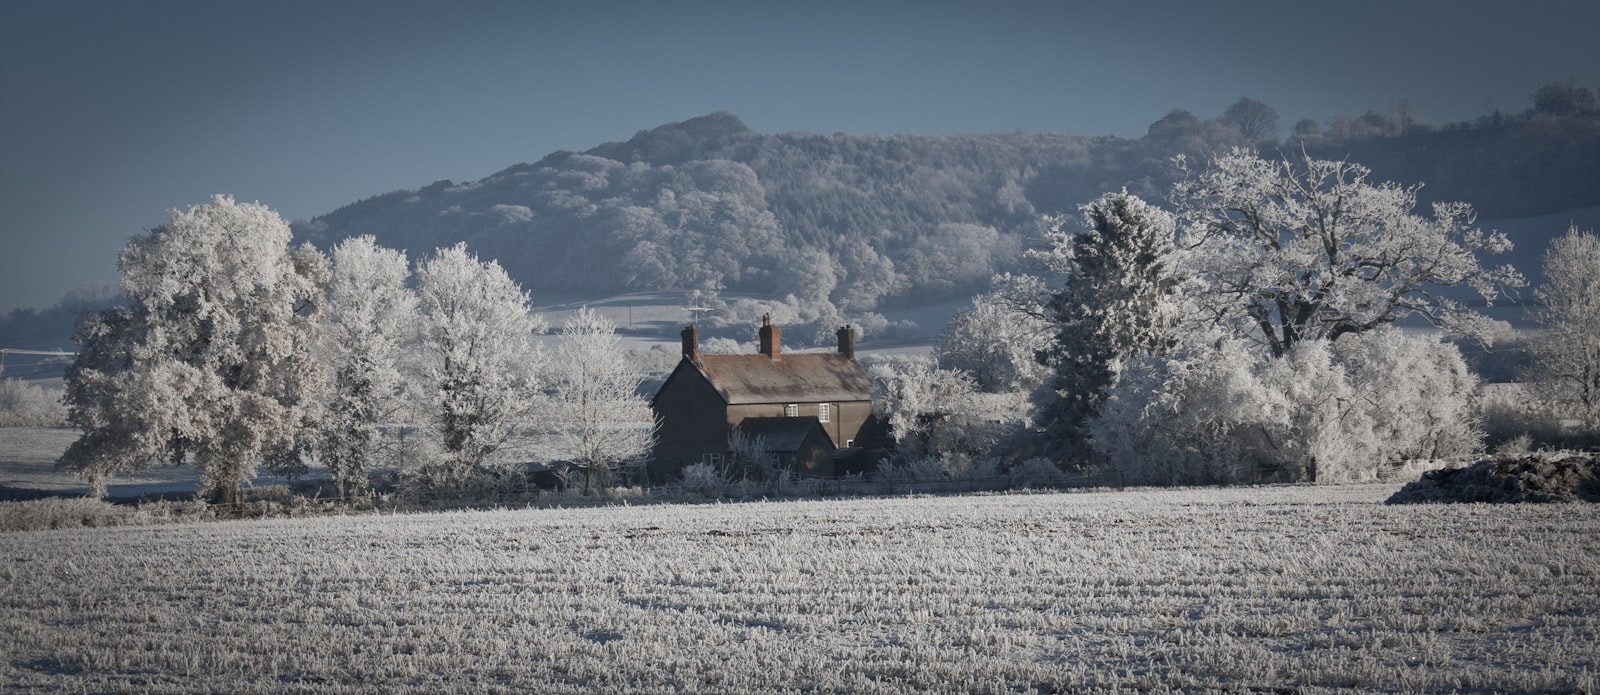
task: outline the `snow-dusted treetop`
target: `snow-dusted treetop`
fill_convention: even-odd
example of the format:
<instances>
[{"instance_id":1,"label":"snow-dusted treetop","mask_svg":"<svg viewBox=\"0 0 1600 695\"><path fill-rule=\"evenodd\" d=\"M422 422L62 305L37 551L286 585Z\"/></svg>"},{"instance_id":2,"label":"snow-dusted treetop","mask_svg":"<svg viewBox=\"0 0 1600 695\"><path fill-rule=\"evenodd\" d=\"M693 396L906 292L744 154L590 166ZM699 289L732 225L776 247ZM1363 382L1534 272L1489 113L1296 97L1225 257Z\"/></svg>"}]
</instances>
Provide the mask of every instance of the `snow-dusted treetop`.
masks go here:
<instances>
[{"instance_id":1,"label":"snow-dusted treetop","mask_svg":"<svg viewBox=\"0 0 1600 695\"><path fill-rule=\"evenodd\" d=\"M1431 216L1413 214L1419 186L1406 187L1390 182L1368 183L1369 169L1359 164L1302 157L1271 161L1239 148L1215 159L1206 171L1185 177L1173 189L1180 220L1179 245L1189 251L1186 269L1194 284L1190 291L1210 316L1261 342L1276 356L1309 337L1332 339L1418 314L1441 328L1481 335L1486 321L1438 291L1445 287L1464 287L1493 302L1505 288L1523 285L1522 276L1509 266L1484 267L1476 254L1506 252L1513 246L1505 235L1475 228L1475 214L1468 203L1434 203Z\"/></svg>"}]
</instances>

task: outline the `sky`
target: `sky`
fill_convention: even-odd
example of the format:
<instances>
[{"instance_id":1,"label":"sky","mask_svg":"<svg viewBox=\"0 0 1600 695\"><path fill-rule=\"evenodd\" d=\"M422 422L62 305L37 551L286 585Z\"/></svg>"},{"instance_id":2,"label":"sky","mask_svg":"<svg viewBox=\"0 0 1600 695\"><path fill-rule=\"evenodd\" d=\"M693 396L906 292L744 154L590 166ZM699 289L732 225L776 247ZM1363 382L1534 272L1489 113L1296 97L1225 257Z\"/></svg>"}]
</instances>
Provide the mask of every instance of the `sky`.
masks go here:
<instances>
[{"instance_id":1,"label":"sky","mask_svg":"<svg viewBox=\"0 0 1600 695\"><path fill-rule=\"evenodd\" d=\"M1334 3L1145 1L808 2L490 2L330 1L4 0L0 2L0 310L53 307L68 291L96 282L116 283L116 255L129 238L218 193L267 204L287 219L309 219L366 197L441 180L474 180L558 150L580 151L667 123L725 110L761 133L941 134L1023 131L1135 137L1175 107L1211 119L1244 95L1274 107L1285 130L1298 119L1380 111L1408 98L1421 120L1440 123L1475 119L1495 109L1522 112L1537 86L1565 78L1600 91L1600 3L1577 0L1519 2L1355 0Z\"/></svg>"}]
</instances>

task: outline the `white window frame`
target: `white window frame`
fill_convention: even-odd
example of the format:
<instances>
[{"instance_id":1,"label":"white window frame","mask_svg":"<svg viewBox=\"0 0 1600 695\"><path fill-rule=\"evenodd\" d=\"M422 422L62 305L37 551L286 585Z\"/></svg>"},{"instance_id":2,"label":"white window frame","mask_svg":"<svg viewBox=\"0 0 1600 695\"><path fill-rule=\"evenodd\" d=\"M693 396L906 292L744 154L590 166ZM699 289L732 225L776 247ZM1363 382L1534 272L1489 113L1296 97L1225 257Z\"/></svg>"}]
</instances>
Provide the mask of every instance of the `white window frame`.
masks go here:
<instances>
[{"instance_id":1,"label":"white window frame","mask_svg":"<svg viewBox=\"0 0 1600 695\"><path fill-rule=\"evenodd\" d=\"M818 405L818 420L822 423L829 423L831 415L831 404L827 403L822 403Z\"/></svg>"},{"instance_id":2,"label":"white window frame","mask_svg":"<svg viewBox=\"0 0 1600 695\"><path fill-rule=\"evenodd\" d=\"M708 452L702 454L701 462L707 464L714 466L720 466L722 463L723 453Z\"/></svg>"},{"instance_id":3,"label":"white window frame","mask_svg":"<svg viewBox=\"0 0 1600 695\"><path fill-rule=\"evenodd\" d=\"M799 417L799 409L798 404L792 403L784 405L784 417Z\"/></svg>"}]
</instances>

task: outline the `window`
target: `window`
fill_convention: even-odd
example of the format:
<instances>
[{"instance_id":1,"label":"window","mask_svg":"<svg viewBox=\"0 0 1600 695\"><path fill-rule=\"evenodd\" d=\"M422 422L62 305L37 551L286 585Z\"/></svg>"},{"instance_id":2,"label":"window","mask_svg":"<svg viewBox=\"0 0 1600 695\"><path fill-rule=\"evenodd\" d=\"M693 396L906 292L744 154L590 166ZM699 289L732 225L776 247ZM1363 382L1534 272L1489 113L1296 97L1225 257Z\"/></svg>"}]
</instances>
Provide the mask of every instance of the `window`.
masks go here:
<instances>
[{"instance_id":1,"label":"window","mask_svg":"<svg viewBox=\"0 0 1600 695\"><path fill-rule=\"evenodd\" d=\"M787 417L798 417L799 413L798 404L787 404L784 408L784 415Z\"/></svg>"},{"instance_id":2,"label":"window","mask_svg":"<svg viewBox=\"0 0 1600 695\"><path fill-rule=\"evenodd\" d=\"M823 403L818 405L818 420L822 423L826 423L830 422L831 408L830 404L826 403Z\"/></svg>"},{"instance_id":3,"label":"window","mask_svg":"<svg viewBox=\"0 0 1600 695\"><path fill-rule=\"evenodd\" d=\"M708 464L714 466L721 466L723 454L719 453L704 453L702 456L702 463Z\"/></svg>"}]
</instances>

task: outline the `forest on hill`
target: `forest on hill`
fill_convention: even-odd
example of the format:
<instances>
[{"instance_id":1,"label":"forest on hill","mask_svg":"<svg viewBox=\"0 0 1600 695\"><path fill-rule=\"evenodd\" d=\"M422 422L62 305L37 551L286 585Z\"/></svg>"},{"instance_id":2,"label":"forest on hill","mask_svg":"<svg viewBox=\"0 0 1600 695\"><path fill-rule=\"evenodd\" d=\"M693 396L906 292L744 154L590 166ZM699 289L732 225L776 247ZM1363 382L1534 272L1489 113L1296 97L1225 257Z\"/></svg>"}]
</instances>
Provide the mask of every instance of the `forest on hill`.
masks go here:
<instances>
[{"instance_id":1,"label":"forest on hill","mask_svg":"<svg viewBox=\"0 0 1600 695\"><path fill-rule=\"evenodd\" d=\"M947 136L757 133L731 114L717 113L640 132L625 142L606 143L582 153L558 152L469 183L440 181L418 189L381 194L295 226L296 235L325 247L351 235L372 234L383 244L418 254L463 240L484 257L496 259L528 288L612 292L657 289L729 290L797 297L797 301L849 314L966 296L982 291L992 274L1019 269L1025 248L1038 243L1043 216L1070 212L1102 193L1123 189L1152 201L1163 201L1179 173L1172 161L1178 154L1200 163L1235 146L1357 162L1372 168L1374 179L1425 184L1418 205L1457 200L1472 203L1484 220L1520 218L1600 206L1600 118L1595 112L1551 113L1535 108L1517 116L1491 115L1476 122L1434 126L1394 113L1298 123L1281 139L1243 123L1234 112L1206 121L1179 109L1149 126L1147 136L1137 139L1025 133Z\"/></svg>"}]
</instances>

